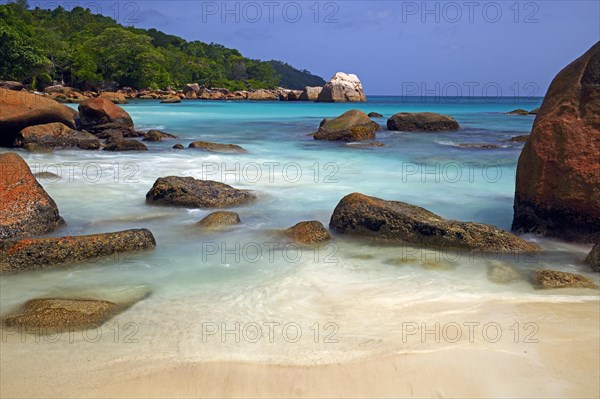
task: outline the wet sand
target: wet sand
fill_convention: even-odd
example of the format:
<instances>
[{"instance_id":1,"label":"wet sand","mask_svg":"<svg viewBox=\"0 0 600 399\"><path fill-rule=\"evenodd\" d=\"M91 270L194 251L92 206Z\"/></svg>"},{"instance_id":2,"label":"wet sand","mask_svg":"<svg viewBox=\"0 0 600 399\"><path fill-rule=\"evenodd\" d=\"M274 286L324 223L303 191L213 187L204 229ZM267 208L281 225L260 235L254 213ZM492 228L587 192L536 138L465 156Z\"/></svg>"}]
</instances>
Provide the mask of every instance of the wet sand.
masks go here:
<instances>
[{"instance_id":1,"label":"wet sand","mask_svg":"<svg viewBox=\"0 0 600 399\"><path fill-rule=\"evenodd\" d=\"M472 343L466 337L455 343L447 341L457 336L448 332L437 343L435 335L421 337L417 334L409 336L405 343L386 353L377 353L358 359L312 365L271 362L207 361L183 361L176 357L163 357L159 354L140 353L138 360L128 352L117 358L100 353L93 345L86 351L75 351L68 344L43 347L33 342L24 344L11 337L0 346L2 375L1 397L112 397L116 398L157 397L562 397L595 398L600 395L598 380L600 373L600 309L598 300L576 303L530 303L522 304L488 303L478 306L477 315L497 314L499 318L520 315L519 320L531 320L540 328L534 334L520 326L521 333L515 340L514 331L502 327L503 338L495 342L491 331L486 340L475 334ZM477 319L473 313L463 316L450 311L450 318L440 320L443 326L454 320L458 322ZM36 344L40 350L37 356L31 354Z\"/></svg>"}]
</instances>

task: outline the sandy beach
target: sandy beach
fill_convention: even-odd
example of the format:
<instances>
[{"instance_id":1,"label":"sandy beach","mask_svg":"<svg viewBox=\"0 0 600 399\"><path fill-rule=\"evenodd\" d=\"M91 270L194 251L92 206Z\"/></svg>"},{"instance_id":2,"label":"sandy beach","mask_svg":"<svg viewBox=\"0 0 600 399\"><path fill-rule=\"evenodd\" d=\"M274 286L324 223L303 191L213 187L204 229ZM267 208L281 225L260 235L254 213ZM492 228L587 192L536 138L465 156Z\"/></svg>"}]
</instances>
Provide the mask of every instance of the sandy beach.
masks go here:
<instances>
[{"instance_id":1,"label":"sandy beach","mask_svg":"<svg viewBox=\"0 0 600 399\"><path fill-rule=\"evenodd\" d=\"M579 303L530 303L512 304L497 302L477 305L475 311L456 313L443 304L423 306L426 313L433 307L441 310L445 307L447 316L437 321L442 324L496 320L502 331L502 337L495 342L497 334L490 331L485 338L474 330L473 342L466 336L454 344L455 334L426 335L424 340L419 334L407 336L395 331L381 338L397 349L352 360L338 361L332 357L329 363L315 365L305 364L289 364L277 362L203 361L186 362L173 358L162 358L158 352L154 357L132 360L125 352L122 358L109 359L111 355L93 346L87 351L69 351L69 345L48 345L42 351L43 343L22 343L17 336L11 336L1 345L2 397L101 397L124 398L161 397L520 397L564 397L593 398L599 395L598 376L600 372L599 301L587 301ZM517 338L506 322L512 319L534 323L540 329L525 332ZM23 355L36 347L36 357ZM249 344L241 350L252 351Z\"/></svg>"}]
</instances>

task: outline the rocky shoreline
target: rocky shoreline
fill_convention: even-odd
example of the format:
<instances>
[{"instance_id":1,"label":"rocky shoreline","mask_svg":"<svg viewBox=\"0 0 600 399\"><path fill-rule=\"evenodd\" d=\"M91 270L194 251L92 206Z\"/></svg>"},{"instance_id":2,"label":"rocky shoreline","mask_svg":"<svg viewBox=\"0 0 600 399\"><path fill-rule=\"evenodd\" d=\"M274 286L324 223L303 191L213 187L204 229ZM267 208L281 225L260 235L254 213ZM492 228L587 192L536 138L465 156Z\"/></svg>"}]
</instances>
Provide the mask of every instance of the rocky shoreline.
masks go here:
<instances>
[{"instance_id":1,"label":"rocky shoreline","mask_svg":"<svg viewBox=\"0 0 600 399\"><path fill-rule=\"evenodd\" d=\"M90 99L101 98L106 99L116 104L126 104L131 100L159 100L163 103L178 103L184 100L230 100L253 101L303 101L326 102L365 102L366 98L360 81L356 75L337 72L324 87L306 87L302 90L296 90L279 87L272 89L255 89L231 91L225 88L211 88L195 83L186 84L183 88L178 90L167 88L163 90L139 89L128 87L98 91L83 91L76 88L60 85L47 86L42 92L28 90L26 86L19 82L9 81L0 81L0 88L16 91L28 91L35 94L46 96L60 103L80 103Z\"/></svg>"}]
</instances>

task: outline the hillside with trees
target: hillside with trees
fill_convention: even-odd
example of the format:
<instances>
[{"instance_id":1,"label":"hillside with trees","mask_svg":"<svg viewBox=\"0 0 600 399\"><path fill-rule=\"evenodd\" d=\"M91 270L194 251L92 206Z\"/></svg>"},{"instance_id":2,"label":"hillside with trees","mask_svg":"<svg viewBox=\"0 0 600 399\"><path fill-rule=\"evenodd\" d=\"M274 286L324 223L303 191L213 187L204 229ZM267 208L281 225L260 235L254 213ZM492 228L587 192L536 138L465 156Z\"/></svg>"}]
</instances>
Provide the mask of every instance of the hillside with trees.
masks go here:
<instances>
[{"instance_id":1,"label":"hillside with trees","mask_svg":"<svg viewBox=\"0 0 600 399\"><path fill-rule=\"evenodd\" d=\"M60 7L50 10L37 8L30 11L26 0L20 0L0 6L0 80L17 80L38 89L49 85L54 81L70 86L88 89L97 89L110 82L115 82L124 87L161 89L169 86L177 88L193 81L210 87L223 87L233 90L268 88L278 86L297 88L324 84L323 79L305 70L301 71L280 61L263 61L246 58L238 50L227 48L219 44L190 41L152 29L147 30L118 24L112 18L96 14L87 9L76 7L69 12Z\"/></svg>"}]
</instances>

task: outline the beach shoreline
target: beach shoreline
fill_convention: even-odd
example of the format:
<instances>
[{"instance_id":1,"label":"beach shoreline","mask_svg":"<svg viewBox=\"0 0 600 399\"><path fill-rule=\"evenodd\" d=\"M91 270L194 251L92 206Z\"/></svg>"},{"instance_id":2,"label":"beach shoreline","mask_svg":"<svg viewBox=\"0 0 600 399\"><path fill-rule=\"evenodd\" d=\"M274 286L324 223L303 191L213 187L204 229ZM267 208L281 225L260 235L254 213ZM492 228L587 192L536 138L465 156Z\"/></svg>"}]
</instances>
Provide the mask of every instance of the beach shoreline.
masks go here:
<instances>
[{"instance_id":1,"label":"beach shoreline","mask_svg":"<svg viewBox=\"0 0 600 399\"><path fill-rule=\"evenodd\" d=\"M422 340L412 336L403 350L383 351L352 360L337 361L334 357L329 364L293 364L278 362L222 360L188 361L172 357L161 358L159 354L139 353L139 360L125 355L108 361L95 350L73 352L68 345L49 346L44 350L38 345L38 356L22 356L25 347L15 339L1 343L2 388L0 397L93 397L126 398L149 397L497 397L597 397L600 393L596 380L600 372L599 301L557 303L537 302L512 304L495 301L476 305L477 313L461 311L440 320L443 326L453 320L461 324L468 320L479 320L492 314L509 318L518 315L520 320L533 320L539 328L529 343L524 335L494 342L475 337L474 342L465 339L453 344L443 337L438 343L433 336ZM223 359L237 354L224 352ZM242 349L250 352L251 344ZM512 334L507 328L503 334ZM426 306L424 316L430 311ZM579 332L574 339L574 330Z\"/></svg>"}]
</instances>

